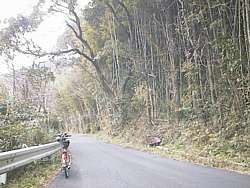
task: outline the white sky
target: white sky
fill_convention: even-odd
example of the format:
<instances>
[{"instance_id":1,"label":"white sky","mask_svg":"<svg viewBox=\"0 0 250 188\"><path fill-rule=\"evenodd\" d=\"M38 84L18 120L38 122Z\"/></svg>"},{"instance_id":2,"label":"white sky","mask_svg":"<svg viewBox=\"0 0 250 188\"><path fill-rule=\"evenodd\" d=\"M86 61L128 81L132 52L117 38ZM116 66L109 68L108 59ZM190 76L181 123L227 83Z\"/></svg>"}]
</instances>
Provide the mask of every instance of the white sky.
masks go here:
<instances>
[{"instance_id":1,"label":"white sky","mask_svg":"<svg viewBox=\"0 0 250 188\"><path fill-rule=\"evenodd\" d=\"M51 15L47 17L44 21L39 27L37 31L31 34L32 39L35 41L46 50L49 51L55 46L58 37L64 32L65 26L65 19L62 15L58 14L56 15ZM33 6L39 1L37 0L0 0L0 23L3 23L4 19L17 16L19 14L25 15L29 15L32 11ZM18 69L24 66L28 66L32 64L33 59L32 57L28 57L24 55L20 55L15 58L14 62L15 64L15 68ZM7 73L9 70L6 62L3 61L0 56L0 74L5 73ZM86 5L90 0L79 0L79 4L82 6Z\"/></svg>"}]
</instances>

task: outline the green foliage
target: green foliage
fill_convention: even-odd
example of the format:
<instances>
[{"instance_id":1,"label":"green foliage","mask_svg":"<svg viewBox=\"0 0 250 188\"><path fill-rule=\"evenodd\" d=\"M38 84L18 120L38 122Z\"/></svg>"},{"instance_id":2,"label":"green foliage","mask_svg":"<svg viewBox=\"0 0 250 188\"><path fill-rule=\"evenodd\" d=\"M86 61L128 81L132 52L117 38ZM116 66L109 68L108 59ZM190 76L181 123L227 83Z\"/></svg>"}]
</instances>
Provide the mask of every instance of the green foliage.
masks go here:
<instances>
[{"instance_id":1,"label":"green foliage","mask_svg":"<svg viewBox=\"0 0 250 188\"><path fill-rule=\"evenodd\" d=\"M51 115L44 112L39 111L36 103L29 99L20 97L19 96L15 98L11 96L5 91L4 97L0 101L0 151L7 151L15 149L20 149L25 145L30 146L37 145L50 142L53 140L53 127L50 128L49 126L57 121L57 118L50 118ZM37 69L37 73L36 78L32 77L32 78L37 80L42 79L49 81L44 77L50 77L47 75L51 75L51 73L45 75L43 70ZM27 69L25 73L29 72L30 78L29 80L31 80L31 72L35 73ZM31 81L33 87L37 87L37 85ZM46 68L45 72L48 72ZM4 86L0 88L5 88ZM47 120L52 119L49 121Z\"/></svg>"},{"instance_id":2,"label":"green foliage","mask_svg":"<svg viewBox=\"0 0 250 188\"><path fill-rule=\"evenodd\" d=\"M53 155L52 159L45 161L39 161L35 163L29 165L13 171L8 174L8 180L7 184L2 186L2 188L38 188L48 186L49 182L48 182L56 173L60 167L60 161L58 157Z\"/></svg>"},{"instance_id":3,"label":"green foliage","mask_svg":"<svg viewBox=\"0 0 250 188\"><path fill-rule=\"evenodd\" d=\"M11 124L7 125L3 125L1 126L0 135L0 146L1 144L0 150L3 151L7 151L15 149L19 149L22 148L24 144L28 146L31 146L50 142L53 138L52 135L49 135L46 130L40 127L36 127L28 126L20 124Z\"/></svg>"},{"instance_id":4,"label":"green foliage","mask_svg":"<svg viewBox=\"0 0 250 188\"><path fill-rule=\"evenodd\" d=\"M50 115L42 112L38 112L36 106L27 99L24 100L12 99L7 93L3 99L4 100L0 100L0 151L2 152L9 151L26 147L49 143L54 141L54 131L56 128L55 124L59 121L56 117L50 119ZM58 162L55 164L51 164L41 165L39 161L40 165L36 164L32 164L26 167L17 169L8 174L8 183L5 187L31 187L44 185L44 183L48 178L58 167ZM31 173L37 178L30 178ZM51 128L48 127L52 124Z\"/></svg>"},{"instance_id":5,"label":"green foliage","mask_svg":"<svg viewBox=\"0 0 250 188\"><path fill-rule=\"evenodd\" d=\"M71 67L66 67L56 77L46 68L34 68L27 71L27 77L38 93L43 85L55 80L53 107L53 117L37 109L35 104L30 104L28 100L4 101L0 106L1 119L9 129L5 132L10 132L11 127L21 135L24 128L32 129L34 124L43 126L48 123L57 130L64 129L79 132L93 132L104 130L111 135L125 135L128 140L146 140L145 136L157 134L163 138L163 143L178 151L187 151L190 145L194 153L202 157L229 158L238 162L245 159L249 153L247 140L249 133L249 114L250 110L249 99L249 41L247 4L245 0L238 3L231 1L214 0L202 1L198 0L178 1L164 1L126 0L122 1L114 0L99 0L91 2L81 15L75 8L78 17L69 16L73 19L77 18L74 27L66 31L60 40L59 50L70 47L75 48L80 57L70 59ZM40 129L35 129L33 142L41 141L43 134ZM5 148L18 147L21 142L19 136L12 141ZM75 1L67 1L71 10L76 6ZM0 92L0 98L6 98L4 92ZM29 32L29 23L24 29ZM22 18L17 18L18 23Z\"/></svg>"}]
</instances>

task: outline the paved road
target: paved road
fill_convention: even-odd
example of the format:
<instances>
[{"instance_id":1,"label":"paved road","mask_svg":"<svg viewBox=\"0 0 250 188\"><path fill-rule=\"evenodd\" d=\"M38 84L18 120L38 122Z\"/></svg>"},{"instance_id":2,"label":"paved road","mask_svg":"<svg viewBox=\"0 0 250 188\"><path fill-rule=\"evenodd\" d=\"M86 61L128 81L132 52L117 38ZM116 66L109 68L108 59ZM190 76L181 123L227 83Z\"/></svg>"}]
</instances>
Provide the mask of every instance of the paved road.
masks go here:
<instances>
[{"instance_id":1,"label":"paved road","mask_svg":"<svg viewBox=\"0 0 250 188\"><path fill-rule=\"evenodd\" d=\"M62 173L59 173L50 186L50 188L250 188L250 176L237 174L232 172L216 169L204 167L187 163L159 157L146 153L120 147L115 145L107 144L90 137L74 136L70 145L73 157L73 162L71 172L69 179L65 179Z\"/></svg>"}]
</instances>

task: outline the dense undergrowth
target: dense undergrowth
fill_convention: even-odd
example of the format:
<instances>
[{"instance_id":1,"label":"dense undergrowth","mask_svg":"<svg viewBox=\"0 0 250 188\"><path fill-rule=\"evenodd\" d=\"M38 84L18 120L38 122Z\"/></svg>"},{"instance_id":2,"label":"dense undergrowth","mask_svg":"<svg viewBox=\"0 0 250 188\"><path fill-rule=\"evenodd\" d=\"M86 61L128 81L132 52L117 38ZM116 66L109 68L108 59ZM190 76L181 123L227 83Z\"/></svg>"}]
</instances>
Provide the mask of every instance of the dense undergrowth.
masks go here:
<instances>
[{"instance_id":1,"label":"dense undergrowth","mask_svg":"<svg viewBox=\"0 0 250 188\"><path fill-rule=\"evenodd\" d=\"M48 133L47 130L39 126L28 126L23 124L17 123L16 124L2 125L0 130L1 134L0 139L0 150L3 151L8 151L16 149L20 149L26 147L32 146L49 143L50 142L54 140L53 133Z\"/></svg>"},{"instance_id":2,"label":"dense undergrowth","mask_svg":"<svg viewBox=\"0 0 250 188\"><path fill-rule=\"evenodd\" d=\"M225 138L221 131L216 132L212 132L197 122L193 122L192 126L176 126L174 129L173 126L162 125L154 128L156 132L152 132L152 127L144 128L140 128L143 126L135 126L111 133L110 131L104 131L96 132L97 137L109 142L115 143L145 151L148 151L165 157L169 157L174 159L191 161L191 162L208 166L221 168L246 173L250 173L250 147L249 149L250 141L250 134L234 135L230 138ZM161 145L157 147L149 147L147 139L149 135L153 135L161 137L162 141Z\"/></svg>"},{"instance_id":3,"label":"dense undergrowth","mask_svg":"<svg viewBox=\"0 0 250 188\"><path fill-rule=\"evenodd\" d=\"M32 103L25 102L24 100L9 100L6 96L6 99L0 100L0 151L5 152L28 147L32 146L36 146L47 143L54 142L55 129L50 125L54 122L51 116L48 116L47 114L39 112ZM52 160L43 161L39 160L27 166L16 169L8 173L7 180L7 185L2 187L13 188L27 188L40 187L47 182L49 178L58 168L59 163L57 159L53 158Z\"/></svg>"},{"instance_id":4,"label":"dense undergrowth","mask_svg":"<svg viewBox=\"0 0 250 188\"><path fill-rule=\"evenodd\" d=\"M76 47L85 46L81 41L89 41L88 49L92 52L90 59L82 57L57 77L55 108L68 129L83 133L94 132L101 130L106 134L132 144L143 146L147 145L147 138L151 136L159 136L162 140L162 147L153 149L160 153L214 166L249 171L250 142L250 62L250 47L249 16L250 4L246 1L237 1L209 0L205 1L189 0L184 1L164 0L153 0L149 1L141 0L92 1L89 7L86 7L82 13L76 11L79 18L77 23L84 27L83 34L83 38ZM80 38L69 29L70 35L66 32L61 38L65 44L71 45L70 41Z\"/></svg>"},{"instance_id":5,"label":"dense undergrowth","mask_svg":"<svg viewBox=\"0 0 250 188\"><path fill-rule=\"evenodd\" d=\"M19 93L25 99L33 93L33 101L36 111L43 112L46 117L50 109L60 121L53 125L48 122L49 117L42 118L42 123L39 127L53 126L81 133L97 132L102 129L103 136L116 141L178 159L184 159L203 164L245 172L249 172L250 138L250 41L249 1L240 0L235 1L213 0L202 1L198 0L175 1L171 0L107 0L103 1L94 0L82 11L77 11L83 8L74 1L58 0L53 6L69 16L68 27L58 41L56 50L71 49L79 56L69 56L66 62L64 58L54 59L61 69L55 77L48 68L44 67L33 68L21 74L31 83L22 83ZM1 142L5 144L3 150L7 150L20 147L23 142L30 142L17 135L9 138L12 127L8 130ZM3 48L7 47L19 25L15 24L3 33ZM147 138L151 136L159 136L162 140L162 146L154 148L148 148ZM53 93L49 108L43 97L50 94L47 87L49 80L53 80ZM23 123L7 122L7 127L15 126L15 132L22 131L19 127L24 125ZM25 115L17 118L25 119L26 114L21 103L21 108L15 107L14 111ZM38 131L30 143L43 142ZM29 85L33 85L33 91L26 91ZM4 117L10 113L2 108ZM24 124L32 130L33 125ZM37 48L34 53L41 50Z\"/></svg>"},{"instance_id":6,"label":"dense undergrowth","mask_svg":"<svg viewBox=\"0 0 250 188\"><path fill-rule=\"evenodd\" d=\"M22 167L8 173L7 180L7 184L2 188L40 188L47 184L50 178L59 168L59 161L58 157L53 156L51 159L39 160L36 162L29 164L28 166ZM53 133L48 133L47 130L39 126L29 126L22 124L18 124L5 125L1 126L0 133L1 131L0 140L0 149L3 151L8 151L22 148L32 146L49 143L54 141Z\"/></svg>"},{"instance_id":7,"label":"dense undergrowth","mask_svg":"<svg viewBox=\"0 0 250 188\"><path fill-rule=\"evenodd\" d=\"M50 181L55 175L60 167L60 161L56 153L55 155L51 157L53 158L42 160L43 161L38 161L29 165L15 170L9 173L8 174L8 179L7 184L2 186L0 185L1 188L46 188Z\"/></svg>"}]
</instances>

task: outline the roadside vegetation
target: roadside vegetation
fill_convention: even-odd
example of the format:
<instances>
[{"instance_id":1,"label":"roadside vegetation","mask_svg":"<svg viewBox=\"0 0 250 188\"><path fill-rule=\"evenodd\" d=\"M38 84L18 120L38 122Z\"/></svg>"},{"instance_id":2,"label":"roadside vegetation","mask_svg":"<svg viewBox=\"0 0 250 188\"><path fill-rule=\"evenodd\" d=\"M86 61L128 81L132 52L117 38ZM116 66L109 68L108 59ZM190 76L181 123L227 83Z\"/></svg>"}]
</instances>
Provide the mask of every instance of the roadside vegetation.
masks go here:
<instances>
[{"instance_id":1,"label":"roadside vegetation","mask_svg":"<svg viewBox=\"0 0 250 188\"><path fill-rule=\"evenodd\" d=\"M0 185L1 188L47 188L50 182L55 176L58 172L60 168L60 164L59 159L57 154L55 154L52 158L48 159L44 159L43 161L39 161L11 172L7 175L9 176L7 184L2 186Z\"/></svg>"},{"instance_id":2,"label":"roadside vegetation","mask_svg":"<svg viewBox=\"0 0 250 188\"><path fill-rule=\"evenodd\" d=\"M58 131L58 127L60 123L58 119L50 113L48 113L47 101L49 97L49 94L45 94L46 86L45 82L49 83L51 79L43 80L42 77L49 74L46 70L37 68L38 69L30 69L26 69L15 71L15 76L11 75L3 75L0 85L0 151L3 152L49 143L54 142L55 138L54 136L56 131ZM7 177L7 185L2 187L12 188L16 187L21 188L41 187L54 172L59 169L59 161L54 159L48 163L39 161L35 164L31 164L26 167L17 169L9 173ZM40 91L44 89L44 93Z\"/></svg>"},{"instance_id":3,"label":"roadside vegetation","mask_svg":"<svg viewBox=\"0 0 250 188\"><path fill-rule=\"evenodd\" d=\"M208 146L200 147L202 146L189 146L185 145L177 144L164 143L159 146L155 147L150 147L149 145L138 142L138 139L131 139L131 137L127 132L123 134L119 134L118 136L114 136L108 135L104 132L101 131L93 135L94 136L108 143L117 144L123 147L128 148L136 149L142 151L173 159L192 162L196 164L225 169L232 171L237 171L235 172L250 174L249 161L247 157L239 157L235 154L234 157L229 158L227 154L222 150L218 155L208 151L218 150L218 147L216 146L208 148Z\"/></svg>"},{"instance_id":4,"label":"roadside vegetation","mask_svg":"<svg viewBox=\"0 0 250 188\"><path fill-rule=\"evenodd\" d=\"M0 141L5 143L3 150L20 147L22 143L35 143L46 142L51 138L38 136L44 132L48 133L54 130L64 130L80 133L97 133L113 142L127 143L131 146L140 148L174 158L188 160L193 162L245 172L249 172L250 166L250 16L250 3L245 0L228 1L224 0L188 0L184 1L164 0L94 0L86 7L80 7L76 1L53 0L49 13L62 14L68 17L66 30L51 53L45 51L24 35L37 29L43 18L44 14L39 11L43 3L39 2L34 12L28 17L20 17L10 20L9 26L0 32L0 52L2 56L7 57L20 53L40 58L49 57L45 60L36 62L32 68L20 70L21 74L13 68L11 78L2 87L2 98L3 104L0 110L3 117L0 131L7 129L6 135L3 139L0 134ZM16 132L26 129L35 131L29 141L12 142L18 137L8 137L12 129ZM15 116L21 112L14 109L20 109L26 112L30 110L37 113L27 119L13 122L10 114ZM148 148L150 137L159 137L162 141L160 147ZM47 68L48 64L54 65L54 70ZM6 93L6 90L10 92L10 103ZM21 108L14 107L21 104ZM11 139L7 143L4 139Z\"/></svg>"},{"instance_id":5,"label":"roadside vegetation","mask_svg":"<svg viewBox=\"0 0 250 188\"><path fill-rule=\"evenodd\" d=\"M208 165L242 171L249 172L250 140L250 89L249 20L249 4L245 1L168 1L167 6L165 1L122 1L94 1L83 12L75 15L73 19L79 18L83 30L77 30L77 25L72 24L77 32L84 32L84 40L89 41L86 53L94 56L93 62L80 55L81 59L56 78L56 110L69 130L78 132L89 133L97 133L101 130L102 134L133 146L138 145L149 150L179 159L184 159ZM84 46L78 38L83 36L76 36L70 27L60 40L68 44L73 40ZM161 147L155 148L147 148L151 137L158 137L162 140Z\"/></svg>"},{"instance_id":6,"label":"roadside vegetation","mask_svg":"<svg viewBox=\"0 0 250 188\"><path fill-rule=\"evenodd\" d=\"M76 132L95 133L99 131L124 143L129 143L133 146L138 145L158 153L175 158L188 160L208 165L242 171L249 172L250 138L250 118L249 49L249 23L246 12L248 12L249 4L244 1L227 2L223 1L182 1L178 2L169 1L170 8L163 1L120 1L94 1L89 8L85 9L84 14L79 14L85 38L89 43L92 51L98 58L96 64L87 61L84 57L72 67L65 69L62 75L57 77L56 97L56 108L68 128ZM156 136L162 139L161 147L155 148L147 148L149 137ZM65 35L64 41L77 40L76 35Z\"/></svg>"},{"instance_id":7,"label":"roadside vegetation","mask_svg":"<svg viewBox=\"0 0 250 188\"><path fill-rule=\"evenodd\" d=\"M31 98L25 98L22 94L23 92L20 88L15 90L15 94L14 96L7 92L3 94L3 90L0 90L0 106L0 151L4 152L28 147L43 144L49 143L54 141L54 135L56 130L53 128L52 124L56 124L59 123L50 116L42 111L39 112L38 108L39 104L34 99L35 93L34 95L28 94ZM52 159L45 162L38 161L27 166L22 168L19 168L13 171L8 173L7 178L7 182L6 186L1 187L8 188L27 188L40 187L46 183L50 177L54 175L59 168L59 160Z\"/></svg>"}]
</instances>

